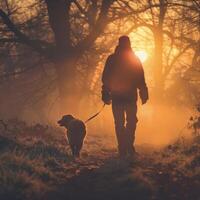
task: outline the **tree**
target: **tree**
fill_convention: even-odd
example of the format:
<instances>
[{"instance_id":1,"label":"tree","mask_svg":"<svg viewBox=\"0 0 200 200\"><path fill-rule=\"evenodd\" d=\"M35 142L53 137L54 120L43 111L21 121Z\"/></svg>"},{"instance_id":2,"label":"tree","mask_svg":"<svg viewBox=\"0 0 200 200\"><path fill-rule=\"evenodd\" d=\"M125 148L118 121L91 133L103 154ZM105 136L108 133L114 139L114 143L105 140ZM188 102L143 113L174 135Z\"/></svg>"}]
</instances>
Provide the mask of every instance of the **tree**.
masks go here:
<instances>
[{"instance_id":1,"label":"tree","mask_svg":"<svg viewBox=\"0 0 200 200\"><path fill-rule=\"evenodd\" d=\"M196 16L198 16L199 6L197 1L189 1L145 0L136 1L120 0L59 0L55 1L51 0L28 2L24 0L24 6L8 0L5 0L0 3L0 43L1 51L9 52L9 61L13 62L13 69L3 70L2 77L30 72L33 68L37 68L44 76L45 81L41 82L44 94L48 94L47 82L51 85L53 80L56 83L61 101L61 111L65 112L65 105L70 105L74 104L75 98L79 100L80 90L91 84L85 84L88 78L87 73L93 73L101 58L105 58L110 51L111 47L115 44L118 36L122 34L128 34L136 29L145 28L150 30L153 36L152 40L154 44L154 63L152 67L154 70L155 89L158 94L164 96L164 92L168 78L176 67L181 64L179 62L189 50L192 52L197 48L197 40L191 35L197 32L198 23ZM45 70L52 71L52 67L54 71L52 76L46 75ZM5 59L3 56L2 61L4 66L12 66L5 63ZM186 30L192 27L190 34ZM88 60L90 56L90 65L87 66ZM183 18L188 21L184 25ZM86 77L80 79L83 73ZM22 12L24 8L29 12ZM185 14L190 10L190 15ZM77 86L81 81L81 87ZM39 85L34 83L36 88ZM197 56L193 56L195 61ZM42 82L46 85L44 88ZM21 59L22 55L26 55ZM30 63L34 64L31 67Z\"/></svg>"},{"instance_id":2,"label":"tree","mask_svg":"<svg viewBox=\"0 0 200 200\"><path fill-rule=\"evenodd\" d=\"M146 12L140 13L137 16L137 21L138 27L143 27L151 31L153 36L152 40L154 45L154 54L152 67L154 76L154 92L159 95L155 98L163 100L164 95L167 81L173 72L173 71L179 64L179 60L183 58L188 51L192 52L199 46L198 38L194 36L198 34L199 30L199 26L198 22L199 16L199 5L197 1L183 1L179 0L175 1L163 0L149 0L145 1L140 1L139 4L148 6L150 9L146 10ZM133 2L123 1L126 5L128 9L134 11L135 5ZM132 15L132 20L136 20L136 15ZM180 75L182 73L179 71Z\"/></svg>"},{"instance_id":3,"label":"tree","mask_svg":"<svg viewBox=\"0 0 200 200\"><path fill-rule=\"evenodd\" d=\"M85 1L85 10L78 1L74 1L58 0L59 1L46 0L45 2L47 7L49 19L49 23L51 27L55 37L55 43L50 43L47 41L36 39L30 37L22 31L13 22L10 18L9 13L6 13L4 10L0 9L0 16L3 22L7 27L11 33L9 37L1 38L1 42L18 42L26 45L33 49L34 51L43 56L55 64L55 68L57 75L58 84L59 92L61 100L61 105L66 105L66 98L68 98L74 90L74 83L71 79L75 79L76 69L75 65L78 58L82 56L85 51L93 45L95 41L98 37L104 30L109 21L108 16L109 10L114 1L113 0L91 1ZM73 40L73 26L70 21L73 17L73 15L78 14L78 16L84 16L85 24L87 21L88 26L84 32L88 34L82 35L82 39L75 43Z\"/></svg>"}]
</instances>

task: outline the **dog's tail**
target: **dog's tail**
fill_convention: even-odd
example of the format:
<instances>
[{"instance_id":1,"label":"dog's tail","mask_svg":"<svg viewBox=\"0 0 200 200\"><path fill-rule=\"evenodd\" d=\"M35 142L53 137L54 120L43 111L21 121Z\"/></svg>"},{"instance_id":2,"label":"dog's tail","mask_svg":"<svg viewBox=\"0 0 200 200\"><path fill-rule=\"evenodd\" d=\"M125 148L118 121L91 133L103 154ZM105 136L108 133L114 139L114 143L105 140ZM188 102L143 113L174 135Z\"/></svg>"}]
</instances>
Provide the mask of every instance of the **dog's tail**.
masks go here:
<instances>
[{"instance_id":1,"label":"dog's tail","mask_svg":"<svg viewBox=\"0 0 200 200\"><path fill-rule=\"evenodd\" d=\"M85 123L86 123L90 121L97 116L102 112L106 104L104 103L101 109L96 113L86 120Z\"/></svg>"}]
</instances>

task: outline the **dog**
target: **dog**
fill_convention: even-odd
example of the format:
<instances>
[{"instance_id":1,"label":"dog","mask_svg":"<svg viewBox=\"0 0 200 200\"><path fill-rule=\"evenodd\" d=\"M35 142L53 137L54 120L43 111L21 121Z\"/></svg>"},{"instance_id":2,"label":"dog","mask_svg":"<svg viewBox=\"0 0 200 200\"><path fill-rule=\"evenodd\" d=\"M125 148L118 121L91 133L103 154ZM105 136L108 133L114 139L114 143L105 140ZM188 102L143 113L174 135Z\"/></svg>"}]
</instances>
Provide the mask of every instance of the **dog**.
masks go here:
<instances>
[{"instance_id":1,"label":"dog","mask_svg":"<svg viewBox=\"0 0 200 200\"><path fill-rule=\"evenodd\" d=\"M59 125L65 127L67 130L67 138L69 142L70 147L72 152L72 154L74 157L78 157L80 156L80 152L82 148L84 139L86 135L86 127L83 121L80 120L75 118L71 115L64 115L58 122Z\"/></svg>"}]
</instances>

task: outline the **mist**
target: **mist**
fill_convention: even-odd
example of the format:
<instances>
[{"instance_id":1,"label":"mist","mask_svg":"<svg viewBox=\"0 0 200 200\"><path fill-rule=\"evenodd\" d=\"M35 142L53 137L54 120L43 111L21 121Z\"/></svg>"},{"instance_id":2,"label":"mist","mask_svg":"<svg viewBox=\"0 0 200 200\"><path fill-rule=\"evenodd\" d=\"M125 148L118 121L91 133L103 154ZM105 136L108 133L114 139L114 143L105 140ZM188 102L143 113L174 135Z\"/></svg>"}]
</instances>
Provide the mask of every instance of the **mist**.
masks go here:
<instances>
[{"instance_id":1,"label":"mist","mask_svg":"<svg viewBox=\"0 0 200 200\"><path fill-rule=\"evenodd\" d=\"M200 3L196 0L140 0L136 1L124 0L6 0L0 0L0 196L2 200L39 200L43 199L54 200L78 200L82 199L103 200L110 199L123 200L138 199L161 200L172 199L177 200L200 199L199 191L200 185L200 42Z\"/></svg>"}]
</instances>

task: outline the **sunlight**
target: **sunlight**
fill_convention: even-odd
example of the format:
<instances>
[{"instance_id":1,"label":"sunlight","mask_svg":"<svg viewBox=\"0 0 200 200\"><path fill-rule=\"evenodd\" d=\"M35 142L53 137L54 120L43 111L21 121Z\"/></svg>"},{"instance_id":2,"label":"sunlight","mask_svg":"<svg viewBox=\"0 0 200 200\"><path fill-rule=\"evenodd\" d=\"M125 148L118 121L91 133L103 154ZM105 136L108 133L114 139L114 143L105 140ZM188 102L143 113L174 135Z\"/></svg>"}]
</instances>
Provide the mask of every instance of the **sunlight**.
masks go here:
<instances>
[{"instance_id":1,"label":"sunlight","mask_svg":"<svg viewBox=\"0 0 200 200\"><path fill-rule=\"evenodd\" d=\"M148 56L147 52L143 50L139 50L141 51L136 51L135 53L136 55L141 61L143 63L147 60Z\"/></svg>"}]
</instances>

